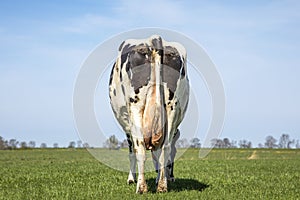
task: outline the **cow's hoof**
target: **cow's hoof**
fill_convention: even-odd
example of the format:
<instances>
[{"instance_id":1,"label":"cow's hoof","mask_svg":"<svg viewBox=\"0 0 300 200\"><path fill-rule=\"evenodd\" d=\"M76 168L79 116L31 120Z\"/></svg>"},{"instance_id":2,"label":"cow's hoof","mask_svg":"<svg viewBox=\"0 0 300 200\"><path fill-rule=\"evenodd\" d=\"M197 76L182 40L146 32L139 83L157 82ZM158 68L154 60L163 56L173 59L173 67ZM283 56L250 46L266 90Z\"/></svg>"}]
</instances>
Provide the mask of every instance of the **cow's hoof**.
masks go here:
<instances>
[{"instance_id":1,"label":"cow's hoof","mask_svg":"<svg viewBox=\"0 0 300 200\"><path fill-rule=\"evenodd\" d=\"M127 182L127 184L133 184L137 182L137 181L132 179L128 179Z\"/></svg>"},{"instance_id":2,"label":"cow's hoof","mask_svg":"<svg viewBox=\"0 0 300 200\"><path fill-rule=\"evenodd\" d=\"M169 191L167 189L167 184L163 181L159 181L158 184L157 188L157 192L161 193Z\"/></svg>"},{"instance_id":3,"label":"cow's hoof","mask_svg":"<svg viewBox=\"0 0 300 200\"><path fill-rule=\"evenodd\" d=\"M139 185L137 191L137 193L141 194L149 192L148 191L147 184L145 183L143 183Z\"/></svg>"},{"instance_id":4,"label":"cow's hoof","mask_svg":"<svg viewBox=\"0 0 300 200\"><path fill-rule=\"evenodd\" d=\"M168 181L173 182L175 182L175 177L170 177L168 180Z\"/></svg>"}]
</instances>

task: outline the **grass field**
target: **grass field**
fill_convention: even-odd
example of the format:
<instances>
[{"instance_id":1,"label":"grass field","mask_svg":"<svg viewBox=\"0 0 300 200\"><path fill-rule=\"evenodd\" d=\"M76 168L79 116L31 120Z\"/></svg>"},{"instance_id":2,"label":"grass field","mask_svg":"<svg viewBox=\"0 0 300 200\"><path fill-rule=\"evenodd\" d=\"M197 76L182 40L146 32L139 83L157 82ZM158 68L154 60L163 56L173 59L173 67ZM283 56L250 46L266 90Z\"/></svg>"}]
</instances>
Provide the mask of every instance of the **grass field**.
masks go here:
<instances>
[{"instance_id":1,"label":"grass field","mask_svg":"<svg viewBox=\"0 0 300 200\"><path fill-rule=\"evenodd\" d=\"M143 195L135 194L135 185L126 185L127 173L114 170L107 167L95 159L84 149L36 149L30 150L0 151L0 199L99 199L213 199L300 199L300 150L281 150L251 149L247 150L237 149L214 149L205 159L198 159L198 149L189 149L176 161L175 168L176 183L169 183L169 193L155 194L155 182L156 172L151 172L146 174L149 192Z\"/></svg>"}]
</instances>

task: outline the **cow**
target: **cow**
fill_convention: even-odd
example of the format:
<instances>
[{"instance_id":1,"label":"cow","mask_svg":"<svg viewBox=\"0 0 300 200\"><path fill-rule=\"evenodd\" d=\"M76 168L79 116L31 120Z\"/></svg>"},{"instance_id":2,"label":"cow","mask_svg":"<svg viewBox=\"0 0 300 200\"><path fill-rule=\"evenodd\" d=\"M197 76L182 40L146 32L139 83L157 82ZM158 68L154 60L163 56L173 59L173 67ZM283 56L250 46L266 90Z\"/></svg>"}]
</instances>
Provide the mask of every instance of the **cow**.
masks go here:
<instances>
[{"instance_id":1,"label":"cow","mask_svg":"<svg viewBox=\"0 0 300 200\"><path fill-rule=\"evenodd\" d=\"M167 192L167 180L174 181L173 169L174 167L174 159L176 152L175 143L178 138L180 133L178 127L183 119L187 109L189 97L189 82L187 72L187 60L185 48L180 44L176 42L167 42L157 35L153 35L146 39L127 39L120 44L118 51L118 55L111 71L109 83L109 91L110 103L115 117L126 134L129 148L130 169L127 182L128 184L136 182L136 163L138 167L137 193L146 193L148 190L144 174L144 169L146 156L145 151L150 149L157 174L156 182L157 186L157 192Z\"/></svg>"}]
</instances>

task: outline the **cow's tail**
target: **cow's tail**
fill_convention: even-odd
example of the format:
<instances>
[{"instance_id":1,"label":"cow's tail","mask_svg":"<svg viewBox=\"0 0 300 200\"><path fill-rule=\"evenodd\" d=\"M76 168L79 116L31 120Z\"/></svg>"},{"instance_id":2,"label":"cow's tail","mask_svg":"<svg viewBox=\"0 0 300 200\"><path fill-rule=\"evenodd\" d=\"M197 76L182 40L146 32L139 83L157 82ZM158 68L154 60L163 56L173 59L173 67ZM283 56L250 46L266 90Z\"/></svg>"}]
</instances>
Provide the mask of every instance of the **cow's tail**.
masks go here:
<instances>
[{"instance_id":1,"label":"cow's tail","mask_svg":"<svg viewBox=\"0 0 300 200\"><path fill-rule=\"evenodd\" d=\"M143 118L143 124L144 136L145 144L147 149L151 149L153 150L161 146L164 141L167 125L167 115L165 107L164 96L164 90L161 79L162 75L161 56L162 56L158 51L154 51L152 55L153 59L151 63L151 72L150 85L148 90Z\"/></svg>"}]
</instances>

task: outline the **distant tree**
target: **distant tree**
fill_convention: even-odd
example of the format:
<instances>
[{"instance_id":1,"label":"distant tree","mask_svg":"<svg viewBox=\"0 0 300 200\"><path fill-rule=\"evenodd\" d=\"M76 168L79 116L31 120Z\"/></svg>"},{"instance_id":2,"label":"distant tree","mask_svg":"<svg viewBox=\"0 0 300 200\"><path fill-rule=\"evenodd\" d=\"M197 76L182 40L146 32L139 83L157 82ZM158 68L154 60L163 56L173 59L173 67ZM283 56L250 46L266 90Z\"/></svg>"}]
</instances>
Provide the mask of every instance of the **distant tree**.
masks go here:
<instances>
[{"instance_id":1,"label":"distant tree","mask_svg":"<svg viewBox=\"0 0 300 200\"><path fill-rule=\"evenodd\" d=\"M9 143L6 139L4 142L5 149L9 149Z\"/></svg>"},{"instance_id":2,"label":"distant tree","mask_svg":"<svg viewBox=\"0 0 300 200\"><path fill-rule=\"evenodd\" d=\"M109 149L117 149L118 146L118 142L119 144L117 137L115 135L111 135L113 136L110 136L108 140L109 140Z\"/></svg>"},{"instance_id":3,"label":"distant tree","mask_svg":"<svg viewBox=\"0 0 300 200\"><path fill-rule=\"evenodd\" d=\"M4 137L3 139L0 135L0 150L3 150L7 148L6 143L4 139Z\"/></svg>"},{"instance_id":4,"label":"distant tree","mask_svg":"<svg viewBox=\"0 0 300 200\"><path fill-rule=\"evenodd\" d=\"M294 143L295 145L295 140L294 139L288 142L288 149L289 149L293 148L291 147Z\"/></svg>"},{"instance_id":5,"label":"distant tree","mask_svg":"<svg viewBox=\"0 0 300 200\"><path fill-rule=\"evenodd\" d=\"M223 148L224 147L224 143L222 139L215 138L211 140L211 143L214 148Z\"/></svg>"},{"instance_id":6,"label":"distant tree","mask_svg":"<svg viewBox=\"0 0 300 200\"><path fill-rule=\"evenodd\" d=\"M263 144L259 143L258 146L259 148L263 148L265 146Z\"/></svg>"},{"instance_id":7,"label":"distant tree","mask_svg":"<svg viewBox=\"0 0 300 200\"><path fill-rule=\"evenodd\" d=\"M103 144L103 145L105 148L114 149L118 149L121 147L119 146L120 144L116 136L115 135L111 135Z\"/></svg>"},{"instance_id":8,"label":"distant tree","mask_svg":"<svg viewBox=\"0 0 300 200\"><path fill-rule=\"evenodd\" d=\"M179 139L176 143L176 145L175 143L176 148L188 148L189 144L188 140L185 138L181 139Z\"/></svg>"},{"instance_id":9,"label":"distant tree","mask_svg":"<svg viewBox=\"0 0 300 200\"><path fill-rule=\"evenodd\" d=\"M83 144L83 148L89 148L90 147L88 143L86 142L84 143Z\"/></svg>"},{"instance_id":10,"label":"distant tree","mask_svg":"<svg viewBox=\"0 0 300 200\"><path fill-rule=\"evenodd\" d=\"M82 148L82 142L83 141L79 140L77 142L77 148Z\"/></svg>"},{"instance_id":11,"label":"distant tree","mask_svg":"<svg viewBox=\"0 0 300 200\"><path fill-rule=\"evenodd\" d=\"M47 148L47 144L45 143L41 143L40 148Z\"/></svg>"},{"instance_id":12,"label":"distant tree","mask_svg":"<svg viewBox=\"0 0 300 200\"><path fill-rule=\"evenodd\" d=\"M76 143L73 141L72 140L69 144L68 148L75 148Z\"/></svg>"},{"instance_id":13,"label":"distant tree","mask_svg":"<svg viewBox=\"0 0 300 200\"><path fill-rule=\"evenodd\" d=\"M237 141L233 140L232 140L230 144L231 146L231 148L237 148Z\"/></svg>"},{"instance_id":14,"label":"distant tree","mask_svg":"<svg viewBox=\"0 0 300 200\"><path fill-rule=\"evenodd\" d=\"M192 138L190 142L191 142L191 143L190 147L195 148L200 148L201 146L200 139L198 138Z\"/></svg>"},{"instance_id":15,"label":"distant tree","mask_svg":"<svg viewBox=\"0 0 300 200\"><path fill-rule=\"evenodd\" d=\"M218 138L215 138L211 139L211 145L213 148L217 148L217 144L219 139Z\"/></svg>"},{"instance_id":16,"label":"distant tree","mask_svg":"<svg viewBox=\"0 0 300 200\"><path fill-rule=\"evenodd\" d=\"M251 142L244 139L245 140L240 140L239 143L240 148L252 148L252 143Z\"/></svg>"},{"instance_id":17,"label":"distant tree","mask_svg":"<svg viewBox=\"0 0 300 200\"><path fill-rule=\"evenodd\" d=\"M58 146L59 148L58 143L54 143L53 146L53 148L58 148Z\"/></svg>"},{"instance_id":18,"label":"distant tree","mask_svg":"<svg viewBox=\"0 0 300 200\"><path fill-rule=\"evenodd\" d=\"M223 148L231 148L231 143L229 139L228 138L224 138L223 141Z\"/></svg>"},{"instance_id":19,"label":"distant tree","mask_svg":"<svg viewBox=\"0 0 300 200\"><path fill-rule=\"evenodd\" d=\"M35 148L36 144L34 141L30 141L28 144L28 147L31 148Z\"/></svg>"},{"instance_id":20,"label":"distant tree","mask_svg":"<svg viewBox=\"0 0 300 200\"><path fill-rule=\"evenodd\" d=\"M298 139L296 142L295 148L296 147L298 150L300 147L300 143Z\"/></svg>"},{"instance_id":21,"label":"distant tree","mask_svg":"<svg viewBox=\"0 0 300 200\"><path fill-rule=\"evenodd\" d=\"M211 144L213 147L214 148L237 148L237 141L233 140L229 141L231 140L228 138L218 139L220 138L215 138L211 140Z\"/></svg>"},{"instance_id":22,"label":"distant tree","mask_svg":"<svg viewBox=\"0 0 300 200\"><path fill-rule=\"evenodd\" d=\"M268 148L276 148L277 146L276 142L278 141L272 136L267 136L266 138L265 147Z\"/></svg>"},{"instance_id":23,"label":"distant tree","mask_svg":"<svg viewBox=\"0 0 300 200\"><path fill-rule=\"evenodd\" d=\"M109 148L110 144L110 142L108 138L103 144L104 149L105 148Z\"/></svg>"},{"instance_id":24,"label":"distant tree","mask_svg":"<svg viewBox=\"0 0 300 200\"><path fill-rule=\"evenodd\" d=\"M22 149L26 149L27 147L27 143L24 141L20 143L20 148Z\"/></svg>"},{"instance_id":25,"label":"distant tree","mask_svg":"<svg viewBox=\"0 0 300 200\"><path fill-rule=\"evenodd\" d=\"M278 147L281 148L286 148L290 149L292 144L296 143L295 142L295 140L291 140L289 135L287 134L282 134L279 140L279 142Z\"/></svg>"},{"instance_id":26,"label":"distant tree","mask_svg":"<svg viewBox=\"0 0 300 200\"><path fill-rule=\"evenodd\" d=\"M16 149L18 144L20 143L15 139L10 139L8 143L9 150L10 149Z\"/></svg>"},{"instance_id":27,"label":"distant tree","mask_svg":"<svg viewBox=\"0 0 300 200\"><path fill-rule=\"evenodd\" d=\"M121 148L128 148L128 143L127 139L124 139L121 143L121 145L120 143Z\"/></svg>"}]
</instances>

